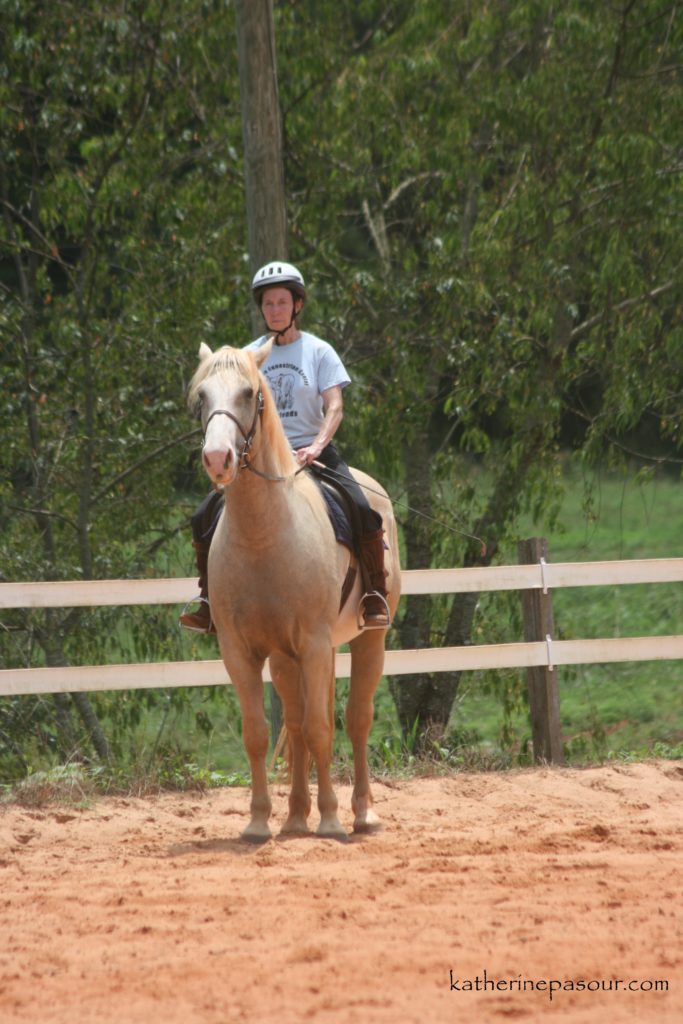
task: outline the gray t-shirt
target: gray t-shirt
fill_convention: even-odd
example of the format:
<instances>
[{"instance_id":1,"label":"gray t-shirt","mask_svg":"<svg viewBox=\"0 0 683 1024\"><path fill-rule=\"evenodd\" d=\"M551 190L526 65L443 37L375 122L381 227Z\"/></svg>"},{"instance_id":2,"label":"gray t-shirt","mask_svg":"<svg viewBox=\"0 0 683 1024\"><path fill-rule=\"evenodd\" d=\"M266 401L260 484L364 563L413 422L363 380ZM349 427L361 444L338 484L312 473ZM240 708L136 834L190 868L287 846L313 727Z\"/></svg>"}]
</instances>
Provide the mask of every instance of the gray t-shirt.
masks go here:
<instances>
[{"instance_id":1,"label":"gray t-shirt","mask_svg":"<svg viewBox=\"0 0 683 1024\"><path fill-rule=\"evenodd\" d=\"M346 387L351 381L340 358L330 344L307 332L302 332L297 341L281 346L273 345L271 353L261 369L267 380L275 401L287 437L294 450L310 445L318 434L324 420L324 410L321 393L334 386ZM263 347L269 337L265 335L244 347L253 350Z\"/></svg>"}]
</instances>

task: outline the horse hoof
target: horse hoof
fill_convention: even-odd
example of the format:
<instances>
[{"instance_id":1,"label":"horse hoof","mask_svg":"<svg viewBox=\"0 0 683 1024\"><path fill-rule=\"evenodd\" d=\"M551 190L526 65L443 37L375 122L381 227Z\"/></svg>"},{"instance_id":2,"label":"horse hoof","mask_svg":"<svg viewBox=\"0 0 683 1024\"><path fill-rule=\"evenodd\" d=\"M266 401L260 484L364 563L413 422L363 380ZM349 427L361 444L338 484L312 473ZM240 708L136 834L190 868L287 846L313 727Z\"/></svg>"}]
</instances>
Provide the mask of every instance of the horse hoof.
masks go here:
<instances>
[{"instance_id":1,"label":"horse hoof","mask_svg":"<svg viewBox=\"0 0 683 1024\"><path fill-rule=\"evenodd\" d=\"M353 828L354 833L366 833L375 832L381 830L382 826L380 818L371 807L367 807L363 812L356 815Z\"/></svg>"},{"instance_id":2,"label":"horse hoof","mask_svg":"<svg viewBox=\"0 0 683 1024\"><path fill-rule=\"evenodd\" d=\"M280 834L285 836L310 835L310 830L306 820L302 818L293 818L287 820L283 825Z\"/></svg>"},{"instance_id":3,"label":"horse hoof","mask_svg":"<svg viewBox=\"0 0 683 1024\"><path fill-rule=\"evenodd\" d=\"M382 831L384 826L381 821L378 819L374 821L364 820L354 822L353 830L354 834L370 834Z\"/></svg>"},{"instance_id":4,"label":"horse hoof","mask_svg":"<svg viewBox=\"0 0 683 1024\"><path fill-rule=\"evenodd\" d=\"M251 822L242 832L240 837L242 841L252 844L263 844L269 841L273 837L267 825L255 825Z\"/></svg>"},{"instance_id":5,"label":"horse hoof","mask_svg":"<svg viewBox=\"0 0 683 1024\"><path fill-rule=\"evenodd\" d=\"M316 833L318 837L323 838L333 839L340 842L346 842L350 839L348 834L339 821L328 823L321 822Z\"/></svg>"}]
</instances>

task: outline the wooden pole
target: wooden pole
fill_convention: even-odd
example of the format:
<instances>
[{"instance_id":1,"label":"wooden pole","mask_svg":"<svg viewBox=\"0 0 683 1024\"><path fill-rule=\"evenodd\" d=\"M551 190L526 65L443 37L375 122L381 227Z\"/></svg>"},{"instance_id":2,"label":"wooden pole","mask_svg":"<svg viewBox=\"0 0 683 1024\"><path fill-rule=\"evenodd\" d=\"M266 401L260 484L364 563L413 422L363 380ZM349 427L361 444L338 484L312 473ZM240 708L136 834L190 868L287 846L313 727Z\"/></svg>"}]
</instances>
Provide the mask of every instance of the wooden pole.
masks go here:
<instances>
[{"instance_id":1,"label":"wooden pole","mask_svg":"<svg viewBox=\"0 0 683 1024\"><path fill-rule=\"evenodd\" d=\"M527 674L534 756L535 763L563 764L564 760L560 721L559 693L556 667L548 666L528 667ZM554 637L554 623L551 591L537 589L522 591L522 602L525 642L546 642ZM520 563L538 565L548 561L548 544L545 538L532 538L518 542L518 556ZM548 650L553 650L550 642Z\"/></svg>"},{"instance_id":2,"label":"wooden pole","mask_svg":"<svg viewBox=\"0 0 683 1024\"><path fill-rule=\"evenodd\" d=\"M236 0L235 4L241 115L244 152L244 169L249 258L251 276L266 262L288 259L287 219L282 146L282 130L278 88L275 37L272 0ZM254 331L260 334L264 328L260 314L254 305L252 311Z\"/></svg>"},{"instance_id":3,"label":"wooden pole","mask_svg":"<svg viewBox=\"0 0 683 1024\"><path fill-rule=\"evenodd\" d=\"M244 152L244 168L250 272L252 276L265 263L275 260L287 260L288 254L287 221L282 144L282 130L278 86L273 5L272 0L236 0L235 4L241 115ZM269 687L272 743L281 732L283 719L282 704L271 683ZM252 330L255 336L262 334L265 328L260 311L251 303Z\"/></svg>"}]
</instances>

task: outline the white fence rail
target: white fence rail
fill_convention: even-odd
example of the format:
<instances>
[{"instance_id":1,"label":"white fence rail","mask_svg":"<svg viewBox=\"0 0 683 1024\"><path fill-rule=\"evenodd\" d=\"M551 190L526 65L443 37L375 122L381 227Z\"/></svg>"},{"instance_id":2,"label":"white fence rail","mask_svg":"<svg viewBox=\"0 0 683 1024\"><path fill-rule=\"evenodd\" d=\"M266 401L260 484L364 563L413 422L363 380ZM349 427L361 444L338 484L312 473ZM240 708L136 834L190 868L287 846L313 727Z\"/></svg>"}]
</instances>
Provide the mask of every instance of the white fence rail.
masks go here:
<instances>
[{"instance_id":1,"label":"white fence rail","mask_svg":"<svg viewBox=\"0 0 683 1024\"><path fill-rule=\"evenodd\" d=\"M571 664L683 659L683 635L582 640L532 642L431 649L386 651L385 675L400 675L421 672L447 672L511 667L556 666ZM455 569L409 570L402 572L402 593L406 595L511 590L539 590L545 592L562 587L683 582L683 558L580 563L548 563ZM0 695L12 695L103 690L219 685L230 682L221 660L17 669L0 669ZM17 608L183 604L197 591L194 579L159 579L17 583L0 583L0 608ZM349 676L350 656L337 655L337 677Z\"/></svg>"},{"instance_id":2,"label":"white fence rail","mask_svg":"<svg viewBox=\"0 0 683 1024\"><path fill-rule=\"evenodd\" d=\"M683 558L636 560L499 566L467 568L404 570L401 575L403 595L498 591L647 583L683 582ZM196 580L191 578L0 583L0 608L103 606L185 603L196 591Z\"/></svg>"}]
</instances>

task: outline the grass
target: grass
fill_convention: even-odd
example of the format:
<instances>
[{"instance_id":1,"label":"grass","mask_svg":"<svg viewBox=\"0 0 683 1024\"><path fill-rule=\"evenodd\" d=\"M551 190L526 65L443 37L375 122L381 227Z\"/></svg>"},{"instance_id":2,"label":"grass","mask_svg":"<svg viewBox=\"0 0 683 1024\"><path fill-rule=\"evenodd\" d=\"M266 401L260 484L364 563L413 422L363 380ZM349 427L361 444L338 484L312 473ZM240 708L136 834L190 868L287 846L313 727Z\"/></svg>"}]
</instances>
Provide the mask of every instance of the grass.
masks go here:
<instances>
[{"instance_id":1,"label":"grass","mask_svg":"<svg viewBox=\"0 0 683 1024\"><path fill-rule=\"evenodd\" d=\"M561 722L569 763L582 763L668 752L672 756L683 756L683 669L678 661L566 667L559 671ZM547 534L551 561L593 561L623 558L668 557L680 554L680 484L670 477L604 475L591 481L590 500L582 479L568 471L558 527ZM173 709L155 707L137 727L128 770L136 779L146 764L161 760L165 781L226 776L238 781L247 778L248 769L234 693L228 688L185 690L185 699L174 698ZM524 672L509 670L497 673L464 673L445 740L434 748L433 766L496 768L529 762L531 741ZM558 639L683 633L683 586L668 584L557 590L553 596L556 631ZM377 694L375 720L369 741L374 772L416 770L411 740L402 736L387 680L383 678ZM475 643L520 640L517 595L482 595L475 625ZM217 658L216 640L177 633L174 608L162 612L173 635L174 658ZM352 758L343 729L343 710L348 681L338 682L336 756L342 774ZM188 545L179 540L177 568L165 567L165 573L193 573ZM520 538L539 532L529 520L520 526ZM516 551L510 548L503 560L516 562Z\"/></svg>"},{"instance_id":2,"label":"grass","mask_svg":"<svg viewBox=\"0 0 683 1024\"><path fill-rule=\"evenodd\" d=\"M115 767L89 770L80 765L50 767L45 757L34 757L27 779L11 790L22 803L39 804L47 799L78 806L95 791L144 793L168 788L201 790L217 785L248 783L248 770L236 697L231 687L92 695L116 751ZM562 729L568 763L579 764L654 756L683 758L683 665L679 662L657 662L575 666L558 669ZM436 744L428 768L416 758L412 740L402 736L386 678L379 685L369 756L375 774L401 775L426 770L491 770L530 762L530 730L524 673L515 669L494 673L464 673L446 736ZM606 474L593 482L592 500L588 501L582 480L568 471L558 527L547 534L551 561L588 561L680 556L680 483L668 476L622 477ZM683 634L683 586L679 584L562 589L552 594L557 639L668 634ZM178 608L103 611L111 617L107 650L83 651L83 661L111 661L218 658L216 640L181 633L176 626ZM511 642L521 639L518 594L482 595L475 622L474 643ZM351 749L343 731L343 708L349 681L338 683L338 723L335 758L341 778L350 775ZM181 537L176 548L155 571L160 575L193 574L191 548ZM529 520L520 526L520 538L540 532ZM509 563L517 560L513 547L502 558Z\"/></svg>"},{"instance_id":3,"label":"grass","mask_svg":"<svg viewBox=\"0 0 683 1024\"><path fill-rule=\"evenodd\" d=\"M51 769L32 773L14 785L0 787L0 803L8 801L30 808L37 808L48 805L58 804L75 809L83 809L88 807L98 788L92 776L84 766L77 764L57 765Z\"/></svg>"},{"instance_id":4,"label":"grass","mask_svg":"<svg viewBox=\"0 0 683 1024\"><path fill-rule=\"evenodd\" d=\"M683 667L680 662L655 661L651 662L564 667L558 670L562 729L568 761L577 763L669 751L680 757L683 750ZM607 475L593 482L594 502L587 503L582 480L569 473L558 528L548 534L550 561L590 561L681 556L680 516L680 483L670 477L623 477ZM683 634L683 585L677 584L561 589L552 594L557 639ZM529 726L525 701L520 699L507 719L475 674L464 682L452 722L456 731L467 726L485 748L501 746L501 737L507 732L509 749L521 760L527 755ZM521 537L535 534L532 522L522 526Z\"/></svg>"}]
</instances>

